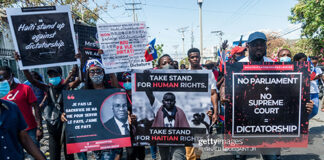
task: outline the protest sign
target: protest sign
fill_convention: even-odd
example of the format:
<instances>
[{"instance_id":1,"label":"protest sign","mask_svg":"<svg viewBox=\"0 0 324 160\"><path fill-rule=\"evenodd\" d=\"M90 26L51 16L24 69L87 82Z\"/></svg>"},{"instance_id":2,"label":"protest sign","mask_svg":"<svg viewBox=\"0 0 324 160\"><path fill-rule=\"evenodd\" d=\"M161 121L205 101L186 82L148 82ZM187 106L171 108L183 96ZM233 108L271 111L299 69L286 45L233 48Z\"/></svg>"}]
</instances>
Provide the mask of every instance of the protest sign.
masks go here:
<instances>
[{"instance_id":1,"label":"protest sign","mask_svg":"<svg viewBox=\"0 0 324 160\"><path fill-rule=\"evenodd\" d=\"M101 24L97 25L100 47L104 53L102 57L103 64L105 68L105 73L109 73L129 71L131 69L145 69L152 68L152 62L146 62L144 55L145 51L145 47L147 46L147 35L146 26L144 22L137 22L135 23L123 23L105 24Z\"/></svg>"},{"instance_id":2,"label":"protest sign","mask_svg":"<svg viewBox=\"0 0 324 160\"><path fill-rule=\"evenodd\" d=\"M82 54L82 58L83 58L86 60L96 58L100 58L102 57L98 54L99 44L97 30L97 28L95 27L77 24L75 25L74 26L75 30L77 37L76 35L78 42L78 46Z\"/></svg>"},{"instance_id":3,"label":"protest sign","mask_svg":"<svg viewBox=\"0 0 324 160\"><path fill-rule=\"evenodd\" d=\"M127 103L125 90L120 89L109 89L105 90L89 90L67 91L63 91L64 101L64 108L67 120L66 129L66 145L68 154L91 151L127 147L131 146L129 127L127 119Z\"/></svg>"},{"instance_id":4,"label":"protest sign","mask_svg":"<svg viewBox=\"0 0 324 160\"><path fill-rule=\"evenodd\" d=\"M53 6L43 7L21 8L7 8L6 10L12 36L14 40L15 49L21 57L21 61L19 61L19 65L20 69L24 69L41 68L55 66L70 65L79 63L75 56L77 52L74 30L71 17L70 6Z\"/></svg>"},{"instance_id":5,"label":"protest sign","mask_svg":"<svg viewBox=\"0 0 324 160\"><path fill-rule=\"evenodd\" d=\"M86 77L85 73L87 60L92 59L101 59L101 57L98 52L99 48L99 43L98 39L97 28L95 27L78 24L75 24L74 27L77 39L78 44L78 48L79 48L82 55L81 62L82 77Z\"/></svg>"},{"instance_id":6,"label":"protest sign","mask_svg":"<svg viewBox=\"0 0 324 160\"><path fill-rule=\"evenodd\" d=\"M305 108L306 104L309 100L309 75L307 63L278 63L267 62L263 63L226 63L225 84L226 98L230 100L225 109L225 139L239 139L241 143L228 145L227 147L240 147L244 146L260 148L291 147L307 147L308 135L308 115Z\"/></svg>"},{"instance_id":7,"label":"protest sign","mask_svg":"<svg viewBox=\"0 0 324 160\"><path fill-rule=\"evenodd\" d=\"M210 90L211 81L213 77L211 72L201 70L197 71L175 70L154 70L148 71L135 71L132 75L132 103L133 114L137 116L137 123L135 137L135 142L139 142L140 145L154 144L161 145L192 145L196 138L197 134L206 134L209 128L209 123L210 121L206 113L211 108L211 88Z\"/></svg>"}]
</instances>

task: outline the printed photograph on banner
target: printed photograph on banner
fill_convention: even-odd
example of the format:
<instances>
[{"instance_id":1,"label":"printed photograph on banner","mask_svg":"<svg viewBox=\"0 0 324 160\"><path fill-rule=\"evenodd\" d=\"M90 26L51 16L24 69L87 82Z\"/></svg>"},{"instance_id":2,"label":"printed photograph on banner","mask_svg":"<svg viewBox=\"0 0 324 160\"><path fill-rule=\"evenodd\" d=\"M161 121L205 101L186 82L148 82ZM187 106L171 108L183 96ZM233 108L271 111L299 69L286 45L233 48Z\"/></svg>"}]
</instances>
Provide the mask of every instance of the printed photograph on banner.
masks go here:
<instances>
[{"instance_id":1,"label":"printed photograph on banner","mask_svg":"<svg viewBox=\"0 0 324 160\"><path fill-rule=\"evenodd\" d=\"M67 120L66 127L66 134L67 152L68 154L91 151L127 147L131 146L130 133L130 128L128 120L126 92L122 89L107 89L105 90L91 90L65 91L63 92L64 100L64 108Z\"/></svg>"},{"instance_id":2,"label":"printed photograph on banner","mask_svg":"<svg viewBox=\"0 0 324 160\"><path fill-rule=\"evenodd\" d=\"M74 57L78 50L75 38L75 34L69 5L65 5L61 6L34 7L28 8L7 8L6 11L15 48L21 59L19 62L20 69L45 68L47 67L79 64L79 60Z\"/></svg>"},{"instance_id":3,"label":"printed photograph on banner","mask_svg":"<svg viewBox=\"0 0 324 160\"><path fill-rule=\"evenodd\" d=\"M130 23L117 23L101 24L97 24L97 28L98 32L100 48L103 50L102 60L105 68L105 73L109 73L120 72L128 71L132 69L147 69L152 68L152 62L147 62L144 55L147 44L147 30L146 26L144 22L132 22Z\"/></svg>"},{"instance_id":4,"label":"printed photograph on banner","mask_svg":"<svg viewBox=\"0 0 324 160\"><path fill-rule=\"evenodd\" d=\"M211 109L211 90L210 88L212 76L211 72L199 70L200 71L172 70L147 70L143 71L135 70L132 74L132 88L132 113L137 116L136 131L134 135L137 145L147 145L151 144L164 145L192 145L196 138L195 136L199 134L204 134L208 133L210 121L209 117L206 115L207 111Z\"/></svg>"},{"instance_id":5,"label":"printed photograph on banner","mask_svg":"<svg viewBox=\"0 0 324 160\"><path fill-rule=\"evenodd\" d=\"M225 89L226 97L231 102L225 108L225 139L231 140L238 139L243 142L234 146L226 145L224 147L254 147L259 148L294 147L307 147L308 139L308 114L306 108L306 103L309 102L309 88L310 86L308 82L310 77L308 72L309 66L308 62L300 63L283 63L266 62L262 63L227 63L225 77L226 85Z\"/></svg>"}]
</instances>

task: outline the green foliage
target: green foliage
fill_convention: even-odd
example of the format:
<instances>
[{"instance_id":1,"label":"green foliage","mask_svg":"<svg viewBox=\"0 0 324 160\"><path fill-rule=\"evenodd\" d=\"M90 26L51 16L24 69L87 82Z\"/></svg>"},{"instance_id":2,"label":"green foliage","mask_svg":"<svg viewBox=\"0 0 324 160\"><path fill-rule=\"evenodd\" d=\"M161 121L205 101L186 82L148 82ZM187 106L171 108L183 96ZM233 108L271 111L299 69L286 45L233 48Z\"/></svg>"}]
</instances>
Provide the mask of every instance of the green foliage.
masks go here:
<instances>
[{"instance_id":1,"label":"green foliage","mask_svg":"<svg viewBox=\"0 0 324 160\"><path fill-rule=\"evenodd\" d=\"M298 0L298 4L295 5L291 10L291 16L288 18L291 23L301 23L302 25L302 36L306 37L308 39L306 40L301 40L300 45L304 45L301 43L305 43L310 46L309 50L310 49L312 53L312 55L323 56L324 38L324 1L322 0Z\"/></svg>"}]
</instances>

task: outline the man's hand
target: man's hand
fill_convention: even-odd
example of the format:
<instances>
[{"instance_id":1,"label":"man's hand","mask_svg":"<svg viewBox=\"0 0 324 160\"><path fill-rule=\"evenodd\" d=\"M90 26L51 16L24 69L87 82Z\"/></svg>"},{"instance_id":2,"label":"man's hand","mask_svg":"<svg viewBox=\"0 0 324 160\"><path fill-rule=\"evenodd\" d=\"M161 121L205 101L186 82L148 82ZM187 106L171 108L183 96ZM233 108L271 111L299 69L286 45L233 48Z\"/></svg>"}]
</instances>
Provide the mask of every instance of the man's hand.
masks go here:
<instances>
[{"instance_id":1,"label":"man's hand","mask_svg":"<svg viewBox=\"0 0 324 160\"><path fill-rule=\"evenodd\" d=\"M75 56L76 59L80 59L81 61L82 55L80 50L78 50L78 52Z\"/></svg>"},{"instance_id":2,"label":"man's hand","mask_svg":"<svg viewBox=\"0 0 324 160\"><path fill-rule=\"evenodd\" d=\"M218 120L218 116L215 112L212 116L212 124L215 124Z\"/></svg>"},{"instance_id":3,"label":"man's hand","mask_svg":"<svg viewBox=\"0 0 324 160\"><path fill-rule=\"evenodd\" d=\"M42 130L38 128L37 127L36 133L36 137L37 141L40 141L43 137L43 130Z\"/></svg>"},{"instance_id":4,"label":"man's hand","mask_svg":"<svg viewBox=\"0 0 324 160\"><path fill-rule=\"evenodd\" d=\"M213 113L212 115L212 110L208 110L206 113L210 120L212 120L212 119Z\"/></svg>"},{"instance_id":5,"label":"man's hand","mask_svg":"<svg viewBox=\"0 0 324 160\"><path fill-rule=\"evenodd\" d=\"M102 49L98 49L98 53L99 55L104 54L103 50Z\"/></svg>"},{"instance_id":6,"label":"man's hand","mask_svg":"<svg viewBox=\"0 0 324 160\"><path fill-rule=\"evenodd\" d=\"M226 50L226 49L228 46L227 42L228 44L228 40L225 40L222 44L222 49L223 51Z\"/></svg>"},{"instance_id":7,"label":"man's hand","mask_svg":"<svg viewBox=\"0 0 324 160\"><path fill-rule=\"evenodd\" d=\"M136 115L131 114L129 110L128 113L128 121L130 125L135 124L137 122L137 118Z\"/></svg>"},{"instance_id":8,"label":"man's hand","mask_svg":"<svg viewBox=\"0 0 324 160\"><path fill-rule=\"evenodd\" d=\"M17 52L13 52L14 58L17 62L20 60L21 60L20 54L19 56Z\"/></svg>"},{"instance_id":9,"label":"man's hand","mask_svg":"<svg viewBox=\"0 0 324 160\"><path fill-rule=\"evenodd\" d=\"M68 121L65 116L67 114L63 113L61 115L61 121L63 122L67 122Z\"/></svg>"},{"instance_id":10,"label":"man's hand","mask_svg":"<svg viewBox=\"0 0 324 160\"><path fill-rule=\"evenodd\" d=\"M314 103L311 99L309 103L306 103L306 109L308 114L310 114L312 111L314 104Z\"/></svg>"}]
</instances>

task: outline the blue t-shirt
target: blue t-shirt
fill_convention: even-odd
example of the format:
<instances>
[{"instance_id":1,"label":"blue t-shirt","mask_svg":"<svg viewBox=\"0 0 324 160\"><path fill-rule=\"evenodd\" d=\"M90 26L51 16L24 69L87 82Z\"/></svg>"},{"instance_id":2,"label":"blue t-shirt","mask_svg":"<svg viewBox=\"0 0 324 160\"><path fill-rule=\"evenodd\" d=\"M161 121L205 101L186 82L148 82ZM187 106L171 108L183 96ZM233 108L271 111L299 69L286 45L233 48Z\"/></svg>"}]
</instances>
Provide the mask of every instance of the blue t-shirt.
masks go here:
<instances>
[{"instance_id":1,"label":"blue t-shirt","mask_svg":"<svg viewBox=\"0 0 324 160\"><path fill-rule=\"evenodd\" d=\"M27 128L27 125L19 109L15 103L7 101L0 99L1 104L0 107L1 110L0 115L0 159L20 160L24 160L24 155L22 147L19 140L18 133Z\"/></svg>"}]
</instances>

